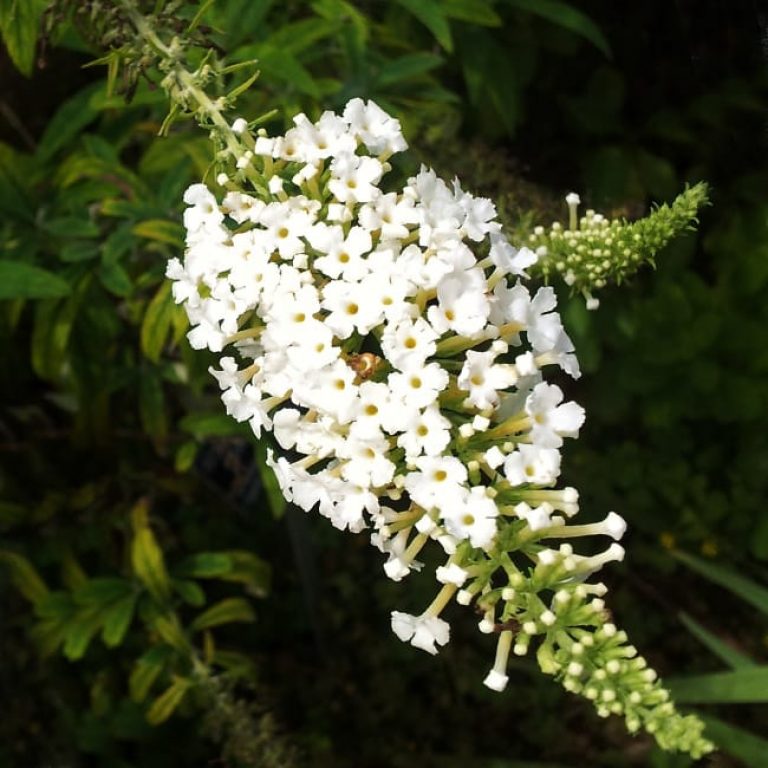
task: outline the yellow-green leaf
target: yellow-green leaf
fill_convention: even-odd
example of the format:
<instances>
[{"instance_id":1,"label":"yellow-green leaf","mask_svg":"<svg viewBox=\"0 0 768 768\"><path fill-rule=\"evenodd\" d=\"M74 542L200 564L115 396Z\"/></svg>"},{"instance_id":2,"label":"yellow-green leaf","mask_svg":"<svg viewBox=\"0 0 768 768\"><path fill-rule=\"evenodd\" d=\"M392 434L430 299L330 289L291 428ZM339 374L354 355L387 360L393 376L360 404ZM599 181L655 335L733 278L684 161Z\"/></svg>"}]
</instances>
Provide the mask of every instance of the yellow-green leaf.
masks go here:
<instances>
[{"instance_id":1,"label":"yellow-green leaf","mask_svg":"<svg viewBox=\"0 0 768 768\"><path fill-rule=\"evenodd\" d=\"M133 619L138 595L130 594L119 600L104 612L103 619L102 640L107 647L116 647L121 643Z\"/></svg>"},{"instance_id":2,"label":"yellow-green leaf","mask_svg":"<svg viewBox=\"0 0 768 768\"><path fill-rule=\"evenodd\" d=\"M3 550L0 554L0 562L4 563L10 570L12 582L25 598L34 604L39 603L49 594L49 590L36 570L28 560L22 556L12 552Z\"/></svg>"},{"instance_id":3,"label":"yellow-green leaf","mask_svg":"<svg viewBox=\"0 0 768 768\"><path fill-rule=\"evenodd\" d=\"M184 229L179 223L164 219L148 219L137 224L131 229L134 234L147 239L171 245L180 250L184 248Z\"/></svg>"},{"instance_id":4,"label":"yellow-green leaf","mask_svg":"<svg viewBox=\"0 0 768 768\"><path fill-rule=\"evenodd\" d=\"M132 518L134 533L131 549L132 565L134 572L153 597L159 601L164 601L170 596L170 584L162 552L148 523L148 506L146 501L142 500L134 508L132 512Z\"/></svg>"},{"instance_id":5,"label":"yellow-green leaf","mask_svg":"<svg viewBox=\"0 0 768 768\"><path fill-rule=\"evenodd\" d=\"M224 599L199 615L191 624L191 630L196 631L224 624L236 622L251 622L255 620L255 614L249 602L243 598L234 597Z\"/></svg>"},{"instance_id":6,"label":"yellow-green leaf","mask_svg":"<svg viewBox=\"0 0 768 768\"><path fill-rule=\"evenodd\" d=\"M134 666L129 679L129 694L131 699L136 702L144 701L150 689L165 667L172 654L172 649L166 646L156 646L139 658Z\"/></svg>"},{"instance_id":7,"label":"yellow-green leaf","mask_svg":"<svg viewBox=\"0 0 768 768\"><path fill-rule=\"evenodd\" d=\"M158 725L167 720L181 703L192 684L188 678L176 677L170 687L153 702L146 714L146 720L152 725Z\"/></svg>"},{"instance_id":8,"label":"yellow-green leaf","mask_svg":"<svg viewBox=\"0 0 768 768\"><path fill-rule=\"evenodd\" d=\"M148 305L141 326L140 341L142 352L150 361L158 362L174 320L174 304L171 294L170 282L164 281Z\"/></svg>"},{"instance_id":9,"label":"yellow-green leaf","mask_svg":"<svg viewBox=\"0 0 768 768\"><path fill-rule=\"evenodd\" d=\"M178 617L174 614L170 614L164 615L162 614L155 617L152 623L153 628L157 631L158 635L168 644L183 654L187 654L190 649L190 644L179 622Z\"/></svg>"}]
</instances>

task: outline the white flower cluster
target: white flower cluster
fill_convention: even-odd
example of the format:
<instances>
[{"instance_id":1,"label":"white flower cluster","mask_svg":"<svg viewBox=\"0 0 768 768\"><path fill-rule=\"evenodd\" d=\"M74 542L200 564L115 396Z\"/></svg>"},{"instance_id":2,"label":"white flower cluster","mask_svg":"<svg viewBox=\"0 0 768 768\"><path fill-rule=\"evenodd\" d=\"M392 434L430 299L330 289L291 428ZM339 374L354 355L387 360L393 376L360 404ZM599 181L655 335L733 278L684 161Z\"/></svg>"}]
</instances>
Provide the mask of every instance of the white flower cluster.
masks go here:
<instances>
[{"instance_id":1,"label":"white flower cluster","mask_svg":"<svg viewBox=\"0 0 768 768\"><path fill-rule=\"evenodd\" d=\"M372 543L387 555L384 572L396 582L421 566L417 558L427 542L436 542L446 558L434 574L441 586L433 602L420 616L393 611L392 629L400 639L433 654L449 640L450 627L439 614L452 599L481 613L480 631L498 634L495 662L484 683L492 689L503 690L509 653L524 654L537 637L539 665L570 689L598 702L600 714L623 713L631 730L643 725L663 743L684 743L689 721L670 716L666 693L609 620L602 598L606 586L586 582L588 576L625 553L615 541L602 554L578 556L570 544L551 541L598 535L620 540L626 524L615 512L593 525L573 525L568 521L579 509L575 488L556 489L563 438L577 436L585 412L543 377L545 368L580 375L572 344L563 328L551 287L528 290L526 269L537 263L534 251L512 247L501 231L493 204L445 182L424 167L398 191L381 186L392 154L407 148L398 122L373 103L354 98L340 115L326 111L316 123L299 114L285 136L253 135L241 118L231 128L241 149L232 174L217 177L223 199L201 183L185 192L187 244L184 262L174 259L168 265L175 301L184 304L191 323L190 345L216 352L234 348L211 373L217 378L228 415L251 426L256 436L270 429L284 453L269 458L285 497L306 511L316 509L339 529L370 530Z\"/></svg>"},{"instance_id":2,"label":"white flower cluster","mask_svg":"<svg viewBox=\"0 0 768 768\"><path fill-rule=\"evenodd\" d=\"M337 527L357 532L370 525L373 543L389 556L384 571L398 581L419 565L416 556L429 538L438 541L449 558L436 577L454 592L468 579L469 550L492 551L499 532L510 522L522 523L529 532L564 533L565 518L577 512L575 489L550 490L559 476L562 438L576 436L585 416L580 406L564 400L560 388L543 380L543 368L554 365L578 377L573 347L558 317L553 289L543 286L533 296L523 282L537 255L527 249L516 250L501 233L493 204L441 180L425 167L397 193L380 187L389 155L406 147L398 123L373 103L351 100L342 116L327 112L314 124L301 114L284 137L258 137L239 165L261 161L269 196L254 196L232 187L220 202L204 184L193 185L185 193L187 246L184 264L174 258L167 267L176 302L183 302L193 327L188 336L193 347L218 351L231 344L239 357L224 356L215 374L228 413L238 421L248 421L257 436L267 427L288 455L270 460L286 497L308 512L315 507ZM430 651L448 640L448 628L432 608L422 618L394 612L393 627L398 636ZM610 558L620 557L618 545L609 551ZM592 530L615 535L615 527Z\"/></svg>"}]
</instances>

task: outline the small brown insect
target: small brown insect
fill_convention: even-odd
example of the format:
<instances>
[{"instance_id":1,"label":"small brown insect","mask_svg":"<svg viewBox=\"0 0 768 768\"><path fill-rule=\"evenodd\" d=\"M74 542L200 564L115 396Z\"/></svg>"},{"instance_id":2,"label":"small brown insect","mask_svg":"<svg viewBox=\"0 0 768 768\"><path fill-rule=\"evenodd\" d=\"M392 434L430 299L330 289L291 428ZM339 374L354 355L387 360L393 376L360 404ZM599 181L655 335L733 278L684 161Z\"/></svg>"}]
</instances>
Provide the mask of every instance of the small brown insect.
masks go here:
<instances>
[{"instance_id":1,"label":"small brown insect","mask_svg":"<svg viewBox=\"0 0 768 768\"><path fill-rule=\"evenodd\" d=\"M375 373L382 359L369 351L361 354L353 355L347 360L347 364L357 373L359 380L364 381L370 379Z\"/></svg>"}]
</instances>

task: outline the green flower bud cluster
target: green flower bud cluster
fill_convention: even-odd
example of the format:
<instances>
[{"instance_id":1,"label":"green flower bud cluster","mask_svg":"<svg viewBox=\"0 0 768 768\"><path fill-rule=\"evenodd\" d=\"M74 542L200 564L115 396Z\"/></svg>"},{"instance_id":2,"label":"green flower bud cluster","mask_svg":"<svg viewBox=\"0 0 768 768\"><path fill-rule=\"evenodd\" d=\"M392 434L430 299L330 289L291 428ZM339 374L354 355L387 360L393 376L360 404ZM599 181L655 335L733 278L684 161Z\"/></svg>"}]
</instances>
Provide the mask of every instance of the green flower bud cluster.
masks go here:
<instances>
[{"instance_id":1,"label":"green flower bud cluster","mask_svg":"<svg viewBox=\"0 0 768 768\"><path fill-rule=\"evenodd\" d=\"M674 238L683 232L693 230L699 209L708 203L708 186L701 182L684 190L670 205L664 204L655 208L647 217L631 223L623 219L610 219L592 210L587 210L585 215L577 221L578 196L573 194L566 197L570 210L570 222L567 228L557 221L547 230L541 226L535 228L527 244L541 256L537 269L546 281L555 273L562 275L566 282L585 296L591 309L598 305L590 293L611 283L620 284L646 263L653 265L656 254Z\"/></svg>"},{"instance_id":2,"label":"green flower bud cluster","mask_svg":"<svg viewBox=\"0 0 768 768\"><path fill-rule=\"evenodd\" d=\"M588 576L610 560L620 559L624 552L615 543L603 555L587 558L575 554L570 544L563 544L556 550L542 546L541 540L549 538L556 532L553 528L532 531L518 521L507 521L495 547L489 551L461 547L453 559L470 577L455 597L462 604L474 603L477 611L482 614L481 631L498 634L496 661L485 683L490 687L502 688L506 683L506 667L510 652L523 657L535 646L537 662L544 673L553 676L569 691L592 701L599 716L622 715L629 731L635 733L642 729L652 734L662 748L685 751L697 759L712 750L712 744L702 735L703 723L694 716L683 716L676 709L654 670L629 642L626 634L614 625L601 597L608 592L604 584L585 581Z\"/></svg>"}]
</instances>

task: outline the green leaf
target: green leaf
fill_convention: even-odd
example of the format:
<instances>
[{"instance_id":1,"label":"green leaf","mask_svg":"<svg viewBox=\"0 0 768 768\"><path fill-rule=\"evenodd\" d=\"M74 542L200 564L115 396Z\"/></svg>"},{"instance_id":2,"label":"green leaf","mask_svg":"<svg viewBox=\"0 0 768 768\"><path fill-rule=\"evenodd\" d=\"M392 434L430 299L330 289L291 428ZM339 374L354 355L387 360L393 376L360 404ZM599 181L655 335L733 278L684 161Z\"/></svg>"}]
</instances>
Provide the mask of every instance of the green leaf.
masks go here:
<instances>
[{"instance_id":1,"label":"green leaf","mask_svg":"<svg viewBox=\"0 0 768 768\"><path fill-rule=\"evenodd\" d=\"M55 592L50 592L35 604L35 613L40 619L59 620L65 620L71 617L76 608L70 593L63 591L57 591Z\"/></svg>"},{"instance_id":2,"label":"green leaf","mask_svg":"<svg viewBox=\"0 0 768 768\"><path fill-rule=\"evenodd\" d=\"M154 363L160 359L161 354L174 320L174 304L171 294L171 287L170 282L164 281L148 305L142 321L140 338L141 348L145 356Z\"/></svg>"},{"instance_id":3,"label":"green leaf","mask_svg":"<svg viewBox=\"0 0 768 768\"><path fill-rule=\"evenodd\" d=\"M146 587L152 596L160 602L164 602L170 595L170 582L165 566L163 554L148 524L147 516L148 512L146 502L140 501L132 511L132 520L134 533L131 548L132 566L135 574Z\"/></svg>"},{"instance_id":4,"label":"green leaf","mask_svg":"<svg viewBox=\"0 0 768 768\"><path fill-rule=\"evenodd\" d=\"M32 299L52 298L66 296L71 293L71 288L67 282L52 272L21 262L6 260L0 260L0 299L15 299L19 298Z\"/></svg>"},{"instance_id":5,"label":"green leaf","mask_svg":"<svg viewBox=\"0 0 768 768\"><path fill-rule=\"evenodd\" d=\"M481 0L441 0L441 4L445 14L447 17L467 22L472 24L491 27L498 27L503 24L503 20L488 3Z\"/></svg>"},{"instance_id":6,"label":"green leaf","mask_svg":"<svg viewBox=\"0 0 768 768\"><path fill-rule=\"evenodd\" d=\"M154 617L152 625L160 637L169 645L184 655L190 654L190 645L185 633L179 622L178 617L174 614L169 614L163 615L161 614Z\"/></svg>"},{"instance_id":7,"label":"green leaf","mask_svg":"<svg viewBox=\"0 0 768 768\"><path fill-rule=\"evenodd\" d=\"M667 683L676 701L682 703L768 703L768 664L726 672L671 679Z\"/></svg>"},{"instance_id":8,"label":"green leaf","mask_svg":"<svg viewBox=\"0 0 768 768\"><path fill-rule=\"evenodd\" d=\"M685 613L679 613L680 618L688 630L715 655L733 669L739 669L757 666L749 657L739 652L723 641Z\"/></svg>"},{"instance_id":9,"label":"green leaf","mask_svg":"<svg viewBox=\"0 0 768 768\"><path fill-rule=\"evenodd\" d=\"M197 553L186 558L175 571L178 575L197 578L215 578L231 572L233 569L233 559L227 554L216 552L204 552Z\"/></svg>"},{"instance_id":10,"label":"green leaf","mask_svg":"<svg viewBox=\"0 0 768 768\"><path fill-rule=\"evenodd\" d=\"M206 600L205 594L199 585L192 581L186 580L174 580L172 583L175 591L177 592L184 602L194 607L201 607L205 604Z\"/></svg>"},{"instance_id":11,"label":"green leaf","mask_svg":"<svg viewBox=\"0 0 768 768\"><path fill-rule=\"evenodd\" d=\"M98 115L98 111L92 104L94 95L104 89L103 82L98 82L87 86L63 103L49 121L37 147L36 156L41 163L45 164L61 149L69 144L74 137Z\"/></svg>"},{"instance_id":12,"label":"green leaf","mask_svg":"<svg viewBox=\"0 0 768 768\"><path fill-rule=\"evenodd\" d=\"M727 589L768 616L768 589L719 564L701 559L690 554L678 551L673 553L674 557L700 575L712 582Z\"/></svg>"},{"instance_id":13,"label":"green leaf","mask_svg":"<svg viewBox=\"0 0 768 768\"><path fill-rule=\"evenodd\" d=\"M388 62L382 67L376 79L377 85L388 85L418 76L439 66L443 63L443 58L435 54L421 52L407 55Z\"/></svg>"},{"instance_id":14,"label":"green leaf","mask_svg":"<svg viewBox=\"0 0 768 768\"><path fill-rule=\"evenodd\" d=\"M140 374L139 389L139 402L142 425L146 433L151 437L156 450L161 455L164 451L168 433L168 421L165 403L165 397L161 379L157 372L145 367Z\"/></svg>"},{"instance_id":15,"label":"green leaf","mask_svg":"<svg viewBox=\"0 0 768 768\"><path fill-rule=\"evenodd\" d=\"M102 577L88 580L85 584L74 591L73 598L78 605L89 606L104 606L122 598L131 593L133 588L130 582L122 578L110 577Z\"/></svg>"},{"instance_id":16,"label":"green leaf","mask_svg":"<svg viewBox=\"0 0 768 768\"><path fill-rule=\"evenodd\" d=\"M62 651L65 657L72 661L79 660L84 656L89 644L101 625L102 617L98 611L91 611L79 615L67 624L63 647Z\"/></svg>"},{"instance_id":17,"label":"green leaf","mask_svg":"<svg viewBox=\"0 0 768 768\"><path fill-rule=\"evenodd\" d=\"M226 581L239 582L244 584L251 595L258 597L264 597L270 592L272 576L272 569L269 563L252 552L244 550L230 550L220 554L226 555L231 562L231 568L229 572L219 574L217 578Z\"/></svg>"},{"instance_id":18,"label":"green leaf","mask_svg":"<svg viewBox=\"0 0 768 768\"><path fill-rule=\"evenodd\" d=\"M99 255L99 247L96 243L88 241L78 241L64 246L59 252L59 257L63 262L74 263L89 260Z\"/></svg>"},{"instance_id":19,"label":"green leaf","mask_svg":"<svg viewBox=\"0 0 768 768\"><path fill-rule=\"evenodd\" d=\"M259 441L256 446L256 462L259 470L263 488L267 496L267 499L273 516L277 519L281 518L285 511L287 505L286 501L276 477L272 469L266 464L267 448L265 441Z\"/></svg>"},{"instance_id":20,"label":"green leaf","mask_svg":"<svg viewBox=\"0 0 768 768\"><path fill-rule=\"evenodd\" d=\"M169 646L156 646L139 658L134 666L129 678L129 694L132 701L139 702L144 700L155 681L164 669L173 652Z\"/></svg>"},{"instance_id":21,"label":"green leaf","mask_svg":"<svg viewBox=\"0 0 768 768\"><path fill-rule=\"evenodd\" d=\"M179 423L179 427L200 440L211 437L226 437L247 434L243 424L224 414L206 413L194 413L186 416Z\"/></svg>"},{"instance_id":22,"label":"green leaf","mask_svg":"<svg viewBox=\"0 0 768 768\"><path fill-rule=\"evenodd\" d=\"M138 595L134 593L126 596L118 601L104 612L103 619L102 640L107 647L116 647L121 643L132 621L137 603Z\"/></svg>"},{"instance_id":23,"label":"green leaf","mask_svg":"<svg viewBox=\"0 0 768 768\"><path fill-rule=\"evenodd\" d=\"M445 15L445 11L436 0L397 0L397 3L407 10L431 31L435 38L446 51L452 52L453 44L450 27Z\"/></svg>"},{"instance_id":24,"label":"green leaf","mask_svg":"<svg viewBox=\"0 0 768 768\"><path fill-rule=\"evenodd\" d=\"M527 12L538 15L586 39L610 58L612 54L609 43L597 25L587 16L570 4L556 0L506 0L509 4Z\"/></svg>"},{"instance_id":25,"label":"green leaf","mask_svg":"<svg viewBox=\"0 0 768 768\"><path fill-rule=\"evenodd\" d=\"M99 278L103 286L113 294L119 297L126 297L130 295L133 289L133 285L130 276L123 266L117 261L103 259L99 269Z\"/></svg>"},{"instance_id":26,"label":"green leaf","mask_svg":"<svg viewBox=\"0 0 768 768\"><path fill-rule=\"evenodd\" d=\"M177 677L166 691L153 702L146 714L146 720L152 725L158 725L167 720L181 703L192 684L188 678Z\"/></svg>"},{"instance_id":27,"label":"green leaf","mask_svg":"<svg viewBox=\"0 0 768 768\"><path fill-rule=\"evenodd\" d=\"M749 732L731 725L711 716L700 714L698 716L704 721L706 728L705 735L714 741L722 750L739 759L751 768L768 768L768 740Z\"/></svg>"},{"instance_id":28,"label":"green leaf","mask_svg":"<svg viewBox=\"0 0 768 768\"><path fill-rule=\"evenodd\" d=\"M46 5L45 0L0 0L0 33L9 55L16 67L27 77L31 75L35 61L36 47L40 30L42 14Z\"/></svg>"},{"instance_id":29,"label":"green leaf","mask_svg":"<svg viewBox=\"0 0 768 768\"><path fill-rule=\"evenodd\" d=\"M137 223L131 230L133 234L147 239L168 244L179 250L183 249L185 242L183 226L176 222L164 219L149 219Z\"/></svg>"},{"instance_id":30,"label":"green leaf","mask_svg":"<svg viewBox=\"0 0 768 768\"><path fill-rule=\"evenodd\" d=\"M0 563L4 563L10 570L12 582L25 598L34 604L38 603L48 596L49 590L31 563L21 555L5 550L0 550Z\"/></svg>"},{"instance_id":31,"label":"green leaf","mask_svg":"<svg viewBox=\"0 0 768 768\"><path fill-rule=\"evenodd\" d=\"M100 231L97 225L92 221L83 217L69 216L63 216L51 219L45 222L43 226L45 231L57 238L94 238L99 236Z\"/></svg>"},{"instance_id":32,"label":"green leaf","mask_svg":"<svg viewBox=\"0 0 768 768\"><path fill-rule=\"evenodd\" d=\"M195 459L197 455L198 447L196 442L189 440L180 445L175 454L174 463L175 470L179 473L186 473L194 464Z\"/></svg>"},{"instance_id":33,"label":"green leaf","mask_svg":"<svg viewBox=\"0 0 768 768\"><path fill-rule=\"evenodd\" d=\"M294 87L298 91L318 99L321 95L318 85L310 73L299 61L295 56L283 49L265 48L258 60L263 72L278 80L283 81Z\"/></svg>"},{"instance_id":34,"label":"green leaf","mask_svg":"<svg viewBox=\"0 0 768 768\"><path fill-rule=\"evenodd\" d=\"M255 620L255 614L249 602L243 598L234 597L224 599L197 616L190 626L193 631L197 631L224 624L236 622L251 622Z\"/></svg>"}]
</instances>

